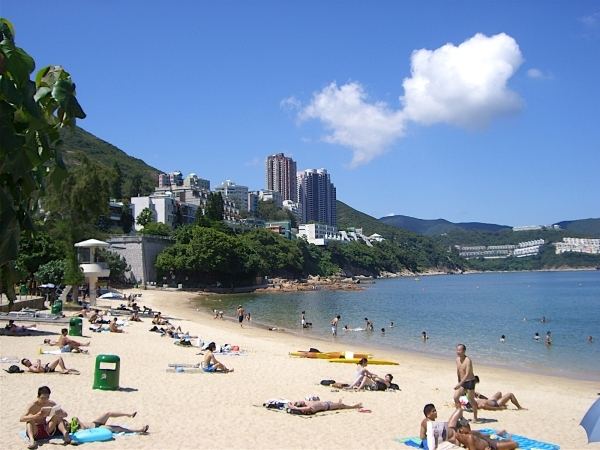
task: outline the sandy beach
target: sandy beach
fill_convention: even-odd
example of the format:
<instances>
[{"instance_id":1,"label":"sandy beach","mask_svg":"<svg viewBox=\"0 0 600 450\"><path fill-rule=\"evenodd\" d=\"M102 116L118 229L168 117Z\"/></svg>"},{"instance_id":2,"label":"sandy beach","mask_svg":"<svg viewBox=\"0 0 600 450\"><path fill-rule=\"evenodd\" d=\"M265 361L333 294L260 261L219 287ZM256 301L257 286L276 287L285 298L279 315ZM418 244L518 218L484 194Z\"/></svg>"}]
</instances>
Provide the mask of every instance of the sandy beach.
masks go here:
<instances>
[{"instance_id":1,"label":"sandy beach","mask_svg":"<svg viewBox=\"0 0 600 450\"><path fill-rule=\"evenodd\" d=\"M18 421L28 404L35 400L38 387L46 385L52 389L51 397L71 415L88 422L107 411L138 411L135 418L112 419L109 423L133 427L150 426L148 435L123 436L94 446L109 449L202 449L206 448L261 449L339 448L402 449L410 448L394 439L418 435L424 404L435 403L440 420L446 420L454 409L451 401L456 380L455 354L440 360L402 353L340 348L335 344L247 325L243 329L232 320L215 320L205 312L197 312L189 306L192 294L183 292L143 291L139 304L161 310L176 325L206 341L239 346L248 356L216 356L220 361L236 370L229 374L185 373L166 373L168 363L197 363L201 361L200 349L176 346L171 339L148 331L152 326L150 319L127 325L124 334L90 332L84 319L84 337L75 340L90 341L90 355L63 354L67 367L79 369L82 375L0 373L1 398L0 431L4 449L26 448L27 443L18 433L26 427ZM600 382L589 382L483 367L468 350L481 381L477 391L490 395L497 391L513 392L527 411L518 411L511 405L506 411L480 411L480 417L490 422L472 428L506 429L512 433L559 445L564 449L600 449L600 443L588 444L585 431L578 425L585 412L598 397ZM374 353L376 357L398 361L400 366L369 366L370 370L380 375L392 373L401 390L394 392L331 392L331 388L318 384L323 378L351 383L355 374L355 364L333 364L326 361L289 357L288 352L311 347L324 351L362 351ZM308 396L318 396L323 400L343 400L347 405L362 402L372 413L361 413L351 410L312 416L299 416L266 410L261 403L271 398L302 399ZM38 355L38 349L57 349L41 345L45 337L57 339L61 326L40 324L37 328L57 334L53 336L0 336L1 355L52 361L56 355ZM119 391L92 390L95 360L98 354L118 355L121 359ZM40 448L55 448L62 440L54 440ZM10 364L1 364L6 370Z\"/></svg>"}]
</instances>

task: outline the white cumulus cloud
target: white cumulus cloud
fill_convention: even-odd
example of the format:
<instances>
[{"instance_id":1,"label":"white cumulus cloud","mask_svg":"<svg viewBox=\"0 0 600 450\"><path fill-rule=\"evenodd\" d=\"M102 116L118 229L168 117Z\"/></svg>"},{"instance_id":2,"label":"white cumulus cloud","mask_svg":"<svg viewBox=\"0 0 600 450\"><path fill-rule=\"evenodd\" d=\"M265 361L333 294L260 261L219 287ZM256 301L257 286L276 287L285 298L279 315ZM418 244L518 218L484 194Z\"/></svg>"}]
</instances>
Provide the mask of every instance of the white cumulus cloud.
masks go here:
<instances>
[{"instance_id":1,"label":"white cumulus cloud","mask_svg":"<svg viewBox=\"0 0 600 450\"><path fill-rule=\"evenodd\" d=\"M488 125L494 118L516 112L521 109L523 102L518 95L507 87L507 81L517 70L524 60L515 39L503 33L491 37L478 34L458 46L447 44L433 51L424 49L413 52L411 59L411 76L403 81L405 95L401 98L407 118L423 124L432 124L442 122L468 128L479 128Z\"/></svg>"},{"instance_id":2,"label":"white cumulus cloud","mask_svg":"<svg viewBox=\"0 0 600 450\"><path fill-rule=\"evenodd\" d=\"M302 106L294 96L283 101L282 106L298 107L298 118L301 122L310 119L319 119L329 132L323 139L327 142L348 147L353 150L352 167L364 164L381 155L399 138L403 136L407 120L429 125L442 122L472 129L485 127L495 118L518 112L523 107L523 100L506 86L524 60L515 39L502 33L491 37L478 34L459 45L447 44L435 50L422 49L414 51L411 58L411 77L403 80L405 94L399 98L403 108L393 109L387 103L369 101L369 97L360 83L355 81L339 86L334 82L314 94L308 104Z\"/></svg>"},{"instance_id":3,"label":"white cumulus cloud","mask_svg":"<svg viewBox=\"0 0 600 450\"><path fill-rule=\"evenodd\" d=\"M387 147L403 134L404 123L402 111L393 111L383 102L368 103L367 95L361 85L355 81L339 86L334 81L320 92L314 94L309 104L300 110L298 118L302 121L315 118L321 120L331 132L323 138L326 142L338 144L352 148L355 152L350 166L354 167L366 163L385 152Z\"/></svg>"}]
</instances>

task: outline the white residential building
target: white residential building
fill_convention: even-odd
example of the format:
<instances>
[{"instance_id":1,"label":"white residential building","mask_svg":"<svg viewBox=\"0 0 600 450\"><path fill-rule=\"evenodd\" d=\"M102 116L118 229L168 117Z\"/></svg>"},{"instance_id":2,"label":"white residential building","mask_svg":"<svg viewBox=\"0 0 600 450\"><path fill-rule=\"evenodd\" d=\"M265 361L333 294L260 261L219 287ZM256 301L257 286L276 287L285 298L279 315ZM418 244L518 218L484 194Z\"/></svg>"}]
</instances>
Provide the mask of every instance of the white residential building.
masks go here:
<instances>
[{"instance_id":1,"label":"white residential building","mask_svg":"<svg viewBox=\"0 0 600 450\"><path fill-rule=\"evenodd\" d=\"M556 254L559 254L567 252L576 252L585 253L596 254L600 253L600 239L574 238L564 238L562 243L559 242L555 243L556 249Z\"/></svg>"},{"instance_id":2,"label":"white residential building","mask_svg":"<svg viewBox=\"0 0 600 450\"><path fill-rule=\"evenodd\" d=\"M182 223L189 223L193 222L198 206L180 202L174 194L170 193L156 193L152 195L143 197L131 197L131 213L134 218L136 231L144 228L137 224L137 219L143 209L148 207L152 212L153 216L152 221L166 224L172 227L177 223L178 214L181 218Z\"/></svg>"},{"instance_id":3,"label":"white residential building","mask_svg":"<svg viewBox=\"0 0 600 450\"><path fill-rule=\"evenodd\" d=\"M246 186L236 185L234 181L227 180L220 185L215 187L215 192L220 192L224 198L226 197L236 202L236 204L240 210L248 211L248 187Z\"/></svg>"}]
</instances>

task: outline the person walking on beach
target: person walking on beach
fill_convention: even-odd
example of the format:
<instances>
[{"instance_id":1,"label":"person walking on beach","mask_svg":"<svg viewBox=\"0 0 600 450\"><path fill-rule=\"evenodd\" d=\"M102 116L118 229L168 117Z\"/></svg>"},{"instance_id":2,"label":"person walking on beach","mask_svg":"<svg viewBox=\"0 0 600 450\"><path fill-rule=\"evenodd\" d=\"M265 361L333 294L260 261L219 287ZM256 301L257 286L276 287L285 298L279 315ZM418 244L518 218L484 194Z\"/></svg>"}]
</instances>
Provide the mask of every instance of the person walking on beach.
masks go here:
<instances>
[{"instance_id":1,"label":"person walking on beach","mask_svg":"<svg viewBox=\"0 0 600 450\"><path fill-rule=\"evenodd\" d=\"M242 305L239 305L237 309L238 320L240 324L241 328L243 328L244 312Z\"/></svg>"},{"instance_id":2,"label":"person walking on beach","mask_svg":"<svg viewBox=\"0 0 600 450\"><path fill-rule=\"evenodd\" d=\"M454 397L455 406L457 410L461 409L460 397L466 392L470 403L473 409L474 421L478 422L477 411L477 404L475 398L475 385L477 382L475 375L473 373L473 365L471 359L466 356L466 346L463 344L459 344L456 348L456 352L457 356L456 360L458 383L454 388L455 392Z\"/></svg>"},{"instance_id":3,"label":"person walking on beach","mask_svg":"<svg viewBox=\"0 0 600 450\"><path fill-rule=\"evenodd\" d=\"M339 320L341 317L342 316L338 315L332 319L331 325L332 335L335 336L337 335L337 328Z\"/></svg>"}]
</instances>

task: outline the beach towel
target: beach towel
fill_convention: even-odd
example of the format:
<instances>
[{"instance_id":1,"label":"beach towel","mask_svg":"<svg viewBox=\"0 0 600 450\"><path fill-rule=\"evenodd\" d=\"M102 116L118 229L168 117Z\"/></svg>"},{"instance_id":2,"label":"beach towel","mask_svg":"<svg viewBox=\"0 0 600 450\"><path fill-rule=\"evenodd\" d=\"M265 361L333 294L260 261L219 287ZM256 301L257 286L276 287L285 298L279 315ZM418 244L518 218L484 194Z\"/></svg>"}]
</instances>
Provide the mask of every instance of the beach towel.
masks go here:
<instances>
[{"instance_id":1,"label":"beach towel","mask_svg":"<svg viewBox=\"0 0 600 450\"><path fill-rule=\"evenodd\" d=\"M180 373L195 374L204 373L203 369L202 369L198 367L185 367L179 366L177 367L171 367L166 369L167 374L168 373Z\"/></svg>"},{"instance_id":2,"label":"beach towel","mask_svg":"<svg viewBox=\"0 0 600 450\"><path fill-rule=\"evenodd\" d=\"M138 435L141 433L130 431L127 432L113 433L112 434L113 439L120 436L129 436ZM47 443L53 440L57 439L62 440L64 436L60 435L55 435L57 436L52 436L48 438L36 440L36 442L41 443ZM24 438L27 442L29 442L29 438L25 430L20 431L20 436ZM120 425L117 425L122 427L123 428L127 428Z\"/></svg>"},{"instance_id":3,"label":"beach towel","mask_svg":"<svg viewBox=\"0 0 600 450\"><path fill-rule=\"evenodd\" d=\"M518 448L528 450L559 450L560 446L535 440L519 435L511 434L511 439L518 443ZM489 429L480 429L479 432L487 434L494 435L497 433L497 430ZM500 441L502 438L500 435Z\"/></svg>"},{"instance_id":4,"label":"beach towel","mask_svg":"<svg viewBox=\"0 0 600 450\"><path fill-rule=\"evenodd\" d=\"M63 352L60 350L42 350L42 351L38 353L43 354L61 355L66 353L71 354L80 354L87 355L90 353L76 352Z\"/></svg>"},{"instance_id":5,"label":"beach towel","mask_svg":"<svg viewBox=\"0 0 600 450\"><path fill-rule=\"evenodd\" d=\"M19 363L20 361L18 357L16 356L8 356L4 357L1 357L0 359L0 363Z\"/></svg>"}]
</instances>

